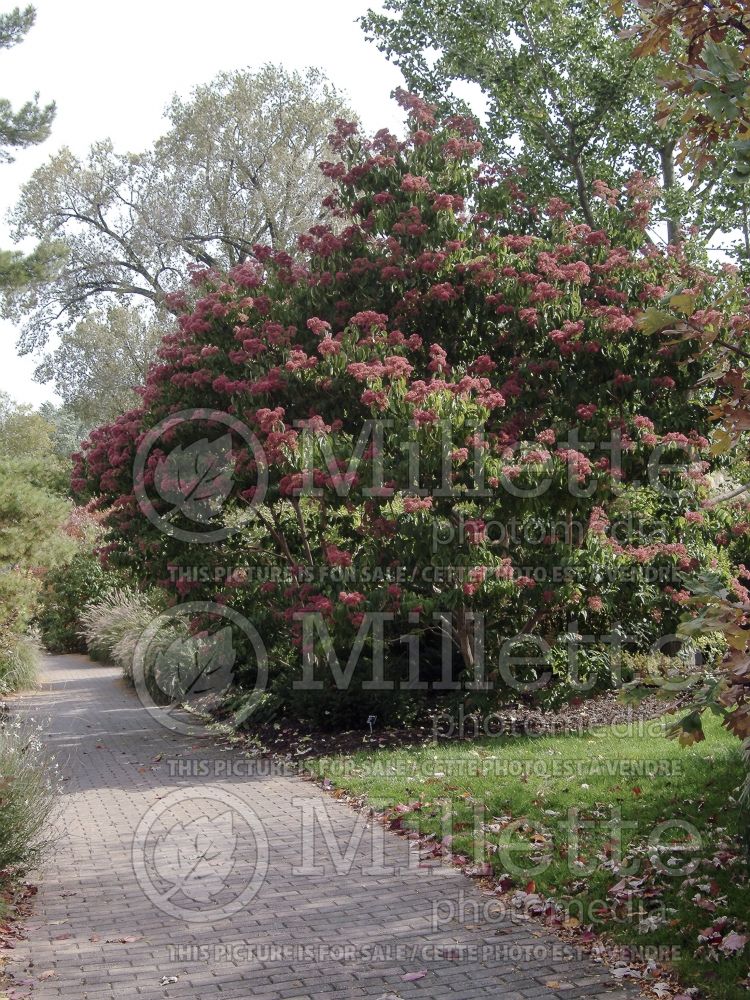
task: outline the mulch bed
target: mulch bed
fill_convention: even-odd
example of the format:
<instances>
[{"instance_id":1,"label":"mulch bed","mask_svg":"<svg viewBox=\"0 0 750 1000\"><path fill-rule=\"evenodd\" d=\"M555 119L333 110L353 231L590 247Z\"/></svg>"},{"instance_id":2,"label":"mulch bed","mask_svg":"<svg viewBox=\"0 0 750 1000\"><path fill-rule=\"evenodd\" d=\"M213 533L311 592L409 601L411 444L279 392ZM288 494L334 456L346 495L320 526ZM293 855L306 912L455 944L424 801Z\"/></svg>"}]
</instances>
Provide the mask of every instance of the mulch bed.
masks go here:
<instances>
[{"instance_id":1,"label":"mulch bed","mask_svg":"<svg viewBox=\"0 0 750 1000\"><path fill-rule=\"evenodd\" d=\"M25 939L24 926L32 914L33 900L38 891L37 886L24 882L19 882L6 872L0 872L0 1000L6 996L16 996L15 988L20 984L6 972L6 965L18 942Z\"/></svg>"},{"instance_id":2,"label":"mulch bed","mask_svg":"<svg viewBox=\"0 0 750 1000\"><path fill-rule=\"evenodd\" d=\"M669 701L653 696L635 705L624 704L617 691L609 691L585 700L577 699L553 711L519 704L502 706L475 722L468 714L461 723L455 723L453 734L448 734L445 720L439 715L408 728L393 728L379 729L376 724L371 736L368 726L344 731L332 731L307 727L285 720L272 724L253 726L251 719L247 729L235 734L232 740L258 752L295 759L320 756L349 755L363 750L384 749L482 739L502 735L559 735L583 732L595 727L651 720L679 709L679 700Z\"/></svg>"}]
</instances>

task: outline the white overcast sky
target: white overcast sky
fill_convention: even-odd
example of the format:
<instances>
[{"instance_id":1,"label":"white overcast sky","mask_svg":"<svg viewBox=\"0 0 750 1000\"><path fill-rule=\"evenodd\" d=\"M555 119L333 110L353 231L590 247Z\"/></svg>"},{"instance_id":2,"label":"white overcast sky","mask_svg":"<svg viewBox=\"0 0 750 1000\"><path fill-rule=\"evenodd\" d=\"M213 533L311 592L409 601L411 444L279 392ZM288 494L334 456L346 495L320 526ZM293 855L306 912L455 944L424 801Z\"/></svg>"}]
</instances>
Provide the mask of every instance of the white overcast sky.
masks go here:
<instances>
[{"instance_id":1,"label":"white overcast sky","mask_svg":"<svg viewBox=\"0 0 750 1000\"><path fill-rule=\"evenodd\" d=\"M148 145L162 131L162 112L173 92L184 94L222 71L274 62L291 69L318 65L347 97L370 131L386 126L396 131L403 118L389 95L402 82L400 74L365 38L356 20L369 7L380 7L376 0L234 0L132 0L124 7L95 0L33 0L38 22L22 45L0 54L3 81L0 95L19 103L38 90L43 101L56 100L58 111L50 139L42 146L18 153L13 165L0 165L0 221L4 220L22 184L49 155L64 144L82 154L93 141L110 136L118 149L137 151ZM50 388L32 381L33 361L15 356L16 331L11 324L0 322L0 387L19 401L36 404L54 397ZM0 246L9 247L7 229L1 225Z\"/></svg>"}]
</instances>

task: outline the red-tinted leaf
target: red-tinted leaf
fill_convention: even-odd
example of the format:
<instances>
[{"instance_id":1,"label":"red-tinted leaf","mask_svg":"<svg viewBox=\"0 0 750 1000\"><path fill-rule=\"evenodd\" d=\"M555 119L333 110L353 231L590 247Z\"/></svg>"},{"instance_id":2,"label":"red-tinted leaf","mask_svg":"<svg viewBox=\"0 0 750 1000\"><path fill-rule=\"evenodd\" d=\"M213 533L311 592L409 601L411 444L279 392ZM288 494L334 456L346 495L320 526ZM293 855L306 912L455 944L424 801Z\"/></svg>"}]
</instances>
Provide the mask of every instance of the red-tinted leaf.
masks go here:
<instances>
[{"instance_id":1,"label":"red-tinted leaf","mask_svg":"<svg viewBox=\"0 0 750 1000\"><path fill-rule=\"evenodd\" d=\"M402 981L407 982L419 980L425 977L428 973L426 969L424 969L419 971L407 973L401 977Z\"/></svg>"}]
</instances>

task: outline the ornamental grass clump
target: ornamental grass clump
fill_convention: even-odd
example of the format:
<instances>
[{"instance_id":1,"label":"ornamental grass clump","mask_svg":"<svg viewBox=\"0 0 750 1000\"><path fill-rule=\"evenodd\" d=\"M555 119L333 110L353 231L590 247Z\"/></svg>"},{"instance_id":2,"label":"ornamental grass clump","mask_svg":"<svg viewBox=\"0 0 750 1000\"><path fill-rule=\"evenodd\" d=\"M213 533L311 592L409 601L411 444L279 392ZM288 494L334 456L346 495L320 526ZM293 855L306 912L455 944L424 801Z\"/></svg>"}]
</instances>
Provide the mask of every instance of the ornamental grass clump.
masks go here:
<instances>
[{"instance_id":1,"label":"ornamental grass clump","mask_svg":"<svg viewBox=\"0 0 750 1000\"><path fill-rule=\"evenodd\" d=\"M139 637L158 615L160 610L160 602L156 596L122 588L117 588L85 606L80 616L80 628L87 645L88 652L93 659L120 667L126 679L132 679L132 656Z\"/></svg>"},{"instance_id":2,"label":"ornamental grass clump","mask_svg":"<svg viewBox=\"0 0 750 1000\"><path fill-rule=\"evenodd\" d=\"M17 717L5 718L0 721L0 870L21 875L38 864L51 844L53 835L50 823L60 789L60 779L57 767L41 739L41 732L37 723L32 719Z\"/></svg>"}]
</instances>

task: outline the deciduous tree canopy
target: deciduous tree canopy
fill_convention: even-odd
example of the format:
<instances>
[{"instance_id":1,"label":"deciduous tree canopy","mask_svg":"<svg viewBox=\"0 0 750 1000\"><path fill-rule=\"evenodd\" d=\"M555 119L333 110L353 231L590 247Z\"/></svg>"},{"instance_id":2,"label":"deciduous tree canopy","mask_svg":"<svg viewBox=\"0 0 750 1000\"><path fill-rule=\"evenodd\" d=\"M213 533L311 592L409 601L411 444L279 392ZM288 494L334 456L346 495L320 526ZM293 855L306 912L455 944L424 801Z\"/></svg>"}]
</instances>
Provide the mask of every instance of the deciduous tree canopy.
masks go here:
<instances>
[{"instance_id":1,"label":"deciduous tree canopy","mask_svg":"<svg viewBox=\"0 0 750 1000\"><path fill-rule=\"evenodd\" d=\"M127 302L165 309L168 293L184 286L191 262L228 267L246 258L256 242L283 249L293 246L296 235L316 221L328 184L317 167L336 117L344 111L344 103L320 72L290 73L270 65L258 72L242 71L224 74L194 91L188 100L175 98L166 113L170 128L151 150L136 154L119 153L108 139L97 142L83 160L64 148L36 171L23 190L14 214L16 237L32 237L64 251L64 259L51 278L6 293L5 314L24 325L20 346L25 352L43 346L52 332L66 331L93 310Z\"/></svg>"},{"instance_id":2,"label":"deciduous tree canopy","mask_svg":"<svg viewBox=\"0 0 750 1000\"><path fill-rule=\"evenodd\" d=\"M735 228L741 209L726 182L729 171L726 151L721 152L711 171L701 178L681 175L673 153L682 130L680 94L673 96L671 115L658 122L654 110L663 91L657 79L662 63L632 59L634 44L623 40L620 32L638 21L631 7L619 16L613 7L596 0L495 0L462 0L448 4L440 0L386 0L383 13L369 12L362 22L366 35L400 67L412 89L452 106L463 105L454 95L455 82L478 84L486 100L485 157L525 170L524 188L532 204L538 205L554 195L573 202L583 221L592 223L591 200L594 183L599 179L618 189L633 168L660 179L663 195L657 216L667 220L669 241L678 240L688 226L696 224L704 237Z\"/></svg>"}]
</instances>

